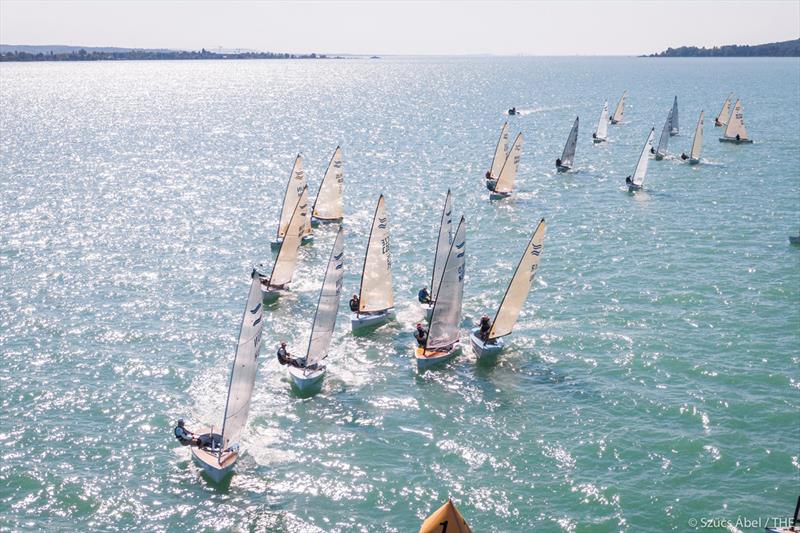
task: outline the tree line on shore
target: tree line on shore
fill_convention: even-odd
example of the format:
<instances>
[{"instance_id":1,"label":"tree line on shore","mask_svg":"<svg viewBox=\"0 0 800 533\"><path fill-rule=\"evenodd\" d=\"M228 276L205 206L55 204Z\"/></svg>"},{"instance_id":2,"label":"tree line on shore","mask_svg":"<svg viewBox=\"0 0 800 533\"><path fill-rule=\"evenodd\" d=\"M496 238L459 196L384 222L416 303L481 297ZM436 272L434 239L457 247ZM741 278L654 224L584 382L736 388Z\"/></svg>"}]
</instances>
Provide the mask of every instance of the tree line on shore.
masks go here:
<instances>
[{"instance_id":1,"label":"tree line on shore","mask_svg":"<svg viewBox=\"0 0 800 533\"><path fill-rule=\"evenodd\" d=\"M105 51L88 51L84 49L64 53L44 52L35 53L23 51L10 51L4 54L0 54L0 61L4 62L15 61L19 62L42 61L87 61L110 60L186 60L211 59L327 59L327 55L314 53L308 54L299 54L264 52L245 52L219 53L211 52L203 48L201 51L191 51L137 50L109 52Z\"/></svg>"},{"instance_id":2,"label":"tree line on shore","mask_svg":"<svg viewBox=\"0 0 800 533\"><path fill-rule=\"evenodd\" d=\"M729 45L709 48L690 46L684 46L676 48L670 48L660 53L652 54L648 57L800 57L800 39L756 45Z\"/></svg>"}]
</instances>

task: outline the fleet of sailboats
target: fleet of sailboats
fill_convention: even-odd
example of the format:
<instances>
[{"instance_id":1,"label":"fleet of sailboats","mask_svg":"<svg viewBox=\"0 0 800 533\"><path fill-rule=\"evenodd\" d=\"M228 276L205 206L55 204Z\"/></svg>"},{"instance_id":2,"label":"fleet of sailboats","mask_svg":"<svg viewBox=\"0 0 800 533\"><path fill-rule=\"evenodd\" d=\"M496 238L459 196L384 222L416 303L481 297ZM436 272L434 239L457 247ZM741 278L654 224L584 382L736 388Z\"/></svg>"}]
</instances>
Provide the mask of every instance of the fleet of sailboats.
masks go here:
<instances>
[{"instance_id":1,"label":"fleet of sailboats","mask_svg":"<svg viewBox=\"0 0 800 533\"><path fill-rule=\"evenodd\" d=\"M642 189L643 183L646 176L649 159L649 153L653 150L652 146L654 135L654 128L652 128L642 149L636 166L632 175L626 178L626 184L630 192Z\"/></svg>"},{"instance_id":2,"label":"fleet of sailboats","mask_svg":"<svg viewBox=\"0 0 800 533\"><path fill-rule=\"evenodd\" d=\"M343 167L342 152L341 148L337 146L331 158L321 183L314 203L312 207L312 223L330 223L341 222L344 216L343 207Z\"/></svg>"},{"instance_id":3,"label":"fleet of sailboats","mask_svg":"<svg viewBox=\"0 0 800 533\"><path fill-rule=\"evenodd\" d=\"M284 197L275 240L271 242L273 250L280 248L291 218L294 207L307 185L303 164L302 156L299 153L296 157L289 179ZM307 207L307 198L306 203L300 206L303 212L303 240L306 241L310 240L312 233L310 221L305 219L308 218Z\"/></svg>"},{"instance_id":4,"label":"fleet of sailboats","mask_svg":"<svg viewBox=\"0 0 800 533\"><path fill-rule=\"evenodd\" d=\"M682 153L682 159L688 159L690 165L697 165L700 161L700 156L702 148L704 120L704 112L701 111L695 131L689 157Z\"/></svg>"},{"instance_id":5,"label":"fleet of sailboats","mask_svg":"<svg viewBox=\"0 0 800 533\"><path fill-rule=\"evenodd\" d=\"M595 131L592 136L594 143L599 143L607 141L608 123L609 120L608 115L609 110L608 106L608 102L606 101L603 106L596 130Z\"/></svg>"},{"instance_id":6,"label":"fleet of sailboats","mask_svg":"<svg viewBox=\"0 0 800 533\"><path fill-rule=\"evenodd\" d=\"M627 90L625 90L622 95L617 105L613 115L611 116L610 120L612 124L618 124L623 121L625 99L627 95Z\"/></svg>"},{"instance_id":7,"label":"fleet of sailboats","mask_svg":"<svg viewBox=\"0 0 800 533\"><path fill-rule=\"evenodd\" d=\"M567 140L561 156L556 162L556 167L558 172L565 172L571 169L573 165L577 143L579 124L579 118L576 117Z\"/></svg>"},{"instance_id":8,"label":"fleet of sailboats","mask_svg":"<svg viewBox=\"0 0 800 533\"><path fill-rule=\"evenodd\" d=\"M731 100L733 96L734 92L731 92L724 102L720 112L715 119L715 127L719 127L727 125L728 119L730 114L730 110Z\"/></svg>"},{"instance_id":9,"label":"fleet of sailboats","mask_svg":"<svg viewBox=\"0 0 800 533\"><path fill-rule=\"evenodd\" d=\"M495 200L509 197L512 193L519 167L523 138L522 133L519 133L516 137L506 158L493 189L490 195L490 199Z\"/></svg>"},{"instance_id":10,"label":"fleet of sailboats","mask_svg":"<svg viewBox=\"0 0 800 533\"><path fill-rule=\"evenodd\" d=\"M426 312L426 320L430 321L433 305L437 298L439 286L447 257L453 240L452 219L452 201L451 192L448 188L442 212L435 251L429 294L430 302L422 304Z\"/></svg>"},{"instance_id":11,"label":"fleet of sailboats","mask_svg":"<svg viewBox=\"0 0 800 533\"><path fill-rule=\"evenodd\" d=\"M727 142L739 144L744 143L751 143L753 142L748 136L745 126L743 116L743 107L740 99L737 99L727 123L723 136L719 140L722 142Z\"/></svg>"},{"instance_id":12,"label":"fleet of sailboats","mask_svg":"<svg viewBox=\"0 0 800 533\"><path fill-rule=\"evenodd\" d=\"M669 142L670 132L672 125L672 120L674 111L673 107L669 112L663 127L662 130L657 147L654 152L656 160L662 160L666 156Z\"/></svg>"},{"instance_id":13,"label":"fleet of sailboats","mask_svg":"<svg viewBox=\"0 0 800 533\"><path fill-rule=\"evenodd\" d=\"M353 332L367 328L373 328L384 324L395 317L392 282L390 243L387 215L384 196L381 194L376 207L369 236L363 265L358 304L358 308L351 318L351 326Z\"/></svg>"},{"instance_id":14,"label":"fleet of sailboats","mask_svg":"<svg viewBox=\"0 0 800 533\"><path fill-rule=\"evenodd\" d=\"M678 105L677 95L674 98L671 114L670 130L669 134L672 136L678 135L679 131Z\"/></svg>"},{"instance_id":15,"label":"fleet of sailboats","mask_svg":"<svg viewBox=\"0 0 800 533\"><path fill-rule=\"evenodd\" d=\"M297 265L299 249L304 229L306 214L303 208L307 205L307 188L305 186L297 199L293 209L271 272L268 276L261 269L264 265L259 265L256 270L260 283L264 303L274 302L283 293L287 290L287 286L291 283Z\"/></svg>"}]
</instances>

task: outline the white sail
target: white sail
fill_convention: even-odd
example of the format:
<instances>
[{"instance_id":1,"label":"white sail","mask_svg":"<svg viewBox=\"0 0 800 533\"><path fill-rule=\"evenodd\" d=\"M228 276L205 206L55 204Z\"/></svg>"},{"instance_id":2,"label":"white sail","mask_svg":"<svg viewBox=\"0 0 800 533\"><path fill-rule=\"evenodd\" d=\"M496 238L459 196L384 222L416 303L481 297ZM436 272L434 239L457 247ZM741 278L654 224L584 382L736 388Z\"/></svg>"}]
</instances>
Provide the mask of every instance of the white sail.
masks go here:
<instances>
[{"instance_id":1,"label":"white sail","mask_svg":"<svg viewBox=\"0 0 800 533\"><path fill-rule=\"evenodd\" d=\"M677 135L679 132L678 106L677 97L675 95L672 110L670 130L670 135Z\"/></svg>"},{"instance_id":2,"label":"white sail","mask_svg":"<svg viewBox=\"0 0 800 533\"><path fill-rule=\"evenodd\" d=\"M430 290L430 296L431 300L435 301L438 293L438 289L446 260L448 254L452 243L452 201L450 189L448 189L442 213L434 261Z\"/></svg>"},{"instance_id":3,"label":"white sail","mask_svg":"<svg viewBox=\"0 0 800 533\"><path fill-rule=\"evenodd\" d=\"M278 227L277 236L279 239L284 237L295 206L306 185L306 180L303 165L302 156L298 154L294 163L285 194Z\"/></svg>"},{"instance_id":4,"label":"white sail","mask_svg":"<svg viewBox=\"0 0 800 533\"><path fill-rule=\"evenodd\" d=\"M567 167L571 167L573 163L577 144L579 124L579 118L576 117L561 156L561 165Z\"/></svg>"},{"instance_id":5,"label":"white sail","mask_svg":"<svg viewBox=\"0 0 800 533\"><path fill-rule=\"evenodd\" d=\"M303 216L302 205L307 205L307 187L304 187L302 192L295 205L282 243L274 264L269 280L269 287L281 287L291 282L297 263L298 253L303 231L305 217Z\"/></svg>"},{"instance_id":6,"label":"white sail","mask_svg":"<svg viewBox=\"0 0 800 533\"><path fill-rule=\"evenodd\" d=\"M743 118L743 107L741 103L741 100L737 99L725 130L724 137L731 139L735 139L738 133L739 137L739 140L748 140L748 137Z\"/></svg>"},{"instance_id":7,"label":"white sail","mask_svg":"<svg viewBox=\"0 0 800 533\"><path fill-rule=\"evenodd\" d=\"M642 149L639 159L632 175L632 182L636 185L640 186L642 185L646 175L649 158L649 154L651 149L654 136L654 128L652 128L649 134L646 142Z\"/></svg>"},{"instance_id":8,"label":"white sail","mask_svg":"<svg viewBox=\"0 0 800 533\"><path fill-rule=\"evenodd\" d=\"M719 114L716 118L716 122L720 125L726 125L730 114L730 110L731 100L734 93L730 93L726 99L723 105Z\"/></svg>"},{"instance_id":9,"label":"white sail","mask_svg":"<svg viewBox=\"0 0 800 533\"><path fill-rule=\"evenodd\" d=\"M656 153L662 157L666 155L669 141L671 125L672 123L673 110L671 109L668 114L667 118L663 127L656 151Z\"/></svg>"},{"instance_id":10,"label":"white sail","mask_svg":"<svg viewBox=\"0 0 800 533\"><path fill-rule=\"evenodd\" d=\"M312 213L315 218L322 220L338 220L343 218L343 167L342 152L341 148L337 146L330 161L320 186L312 209Z\"/></svg>"},{"instance_id":11,"label":"white sail","mask_svg":"<svg viewBox=\"0 0 800 533\"><path fill-rule=\"evenodd\" d=\"M544 219L542 219L535 230L519 262L501 303L499 307L488 336L491 339L504 336L511 333L529 293L537 271L543 247L543 242L546 228Z\"/></svg>"},{"instance_id":12,"label":"white sail","mask_svg":"<svg viewBox=\"0 0 800 533\"><path fill-rule=\"evenodd\" d=\"M438 296L433 308L426 347L427 350L438 350L447 348L459 340L464 284L466 243L465 238L465 221L463 215L455 232L455 237L448 253L441 281L437 292Z\"/></svg>"},{"instance_id":13,"label":"white sail","mask_svg":"<svg viewBox=\"0 0 800 533\"><path fill-rule=\"evenodd\" d=\"M509 193L512 191L519 167L523 138L522 133L519 133L515 139L502 167L494 189L497 193Z\"/></svg>"},{"instance_id":14,"label":"white sail","mask_svg":"<svg viewBox=\"0 0 800 533\"><path fill-rule=\"evenodd\" d=\"M390 241L384 195L381 195L376 206L364 261L360 291L359 312L368 312L383 311L394 307L392 285Z\"/></svg>"},{"instance_id":15,"label":"white sail","mask_svg":"<svg viewBox=\"0 0 800 533\"><path fill-rule=\"evenodd\" d=\"M612 118L613 122L621 122L623 118L624 112L624 107L625 99L627 94L627 90L623 92L623 93L619 101Z\"/></svg>"},{"instance_id":16,"label":"white sail","mask_svg":"<svg viewBox=\"0 0 800 533\"><path fill-rule=\"evenodd\" d=\"M595 134L595 139L607 140L608 124L608 102L606 101L603 107Z\"/></svg>"},{"instance_id":17,"label":"white sail","mask_svg":"<svg viewBox=\"0 0 800 533\"><path fill-rule=\"evenodd\" d=\"M316 364L326 357L332 337L338 312L341 291L342 289L343 275L344 237L343 230L340 226L332 250L321 289L308 346L306 362L307 366Z\"/></svg>"},{"instance_id":18,"label":"white sail","mask_svg":"<svg viewBox=\"0 0 800 533\"><path fill-rule=\"evenodd\" d=\"M704 117L704 113L702 110L700 114L695 133L690 155L690 158L696 161L700 159L703 137Z\"/></svg>"},{"instance_id":19,"label":"white sail","mask_svg":"<svg viewBox=\"0 0 800 533\"><path fill-rule=\"evenodd\" d=\"M228 394L222 428L222 450L227 449L230 445L238 442L247 420L258 363L258 358L261 345L261 337L263 326L263 317L262 298L259 277L254 275L250 287L246 306L243 315L229 383Z\"/></svg>"},{"instance_id":20,"label":"white sail","mask_svg":"<svg viewBox=\"0 0 800 533\"><path fill-rule=\"evenodd\" d=\"M496 180L499 175L505 160L508 147L508 123L506 122L501 129L500 136L497 143L490 170L492 178Z\"/></svg>"}]
</instances>

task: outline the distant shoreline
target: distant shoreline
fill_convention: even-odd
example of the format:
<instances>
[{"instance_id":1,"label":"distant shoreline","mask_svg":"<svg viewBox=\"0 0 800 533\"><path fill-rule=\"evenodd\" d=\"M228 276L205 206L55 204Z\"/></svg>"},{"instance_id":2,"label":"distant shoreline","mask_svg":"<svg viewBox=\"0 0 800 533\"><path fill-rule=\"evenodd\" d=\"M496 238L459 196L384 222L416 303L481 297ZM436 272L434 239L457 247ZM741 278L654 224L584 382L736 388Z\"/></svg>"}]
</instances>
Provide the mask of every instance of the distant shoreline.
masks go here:
<instances>
[{"instance_id":1,"label":"distant shoreline","mask_svg":"<svg viewBox=\"0 0 800 533\"><path fill-rule=\"evenodd\" d=\"M684 46L677 48L671 48L659 53L641 56L640 57L751 57L800 57L800 39L756 45L728 45L710 48L690 46Z\"/></svg>"},{"instance_id":2,"label":"distant shoreline","mask_svg":"<svg viewBox=\"0 0 800 533\"><path fill-rule=\"evenodd\" d=\"M52 50L35 52L23 50L16 50L0 53L0 62L78 61L119 61L142 60L237 60L260 59L325 59L340 58L321 54L299 54L264 52L242 52L220 53L211 52L205 49L198 51L146 50L88 50L84 48L73 49L73 50L56 52Z\"/></svg>"}]
</instances>

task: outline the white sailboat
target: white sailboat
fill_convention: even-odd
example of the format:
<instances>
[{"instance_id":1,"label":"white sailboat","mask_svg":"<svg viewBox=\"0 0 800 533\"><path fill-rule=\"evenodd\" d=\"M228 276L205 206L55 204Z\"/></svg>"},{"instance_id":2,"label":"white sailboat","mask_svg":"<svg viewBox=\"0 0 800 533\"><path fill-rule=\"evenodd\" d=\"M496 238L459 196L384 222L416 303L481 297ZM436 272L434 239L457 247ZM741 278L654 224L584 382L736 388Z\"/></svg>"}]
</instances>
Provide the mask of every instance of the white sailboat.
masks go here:
<instances>
[{"instance_id":1,"label":"white sailboat","mask_svg":"<svg viewBox=\"0 0 800 533\"><path fill-rule=\"evenodd\" d=\"M719 114L715 119L715 127L719 127L727 125L728 120L730 113L730 107L732 98L734 93L732 91L726 99L723 105Z\"/></svg>"},{"instance_id":2,"label":"white sailboat","mask_svg":"<svg viewBox=\"0 0 800 533\"><path fill-rule=\"evenodd\" d=\"M287 186L280 215L276 238L270 245L274 251L280 247L287 229L295 206L306 185L306 180L302 157L299 153L296 157ZM307 227L304 231L303 242L311 240L311 229L310 220L304 222ZM304 211L304 217L307 217L307 205L301 207Z\"/></svg>"},{"instance_id":3,"label":"white sailboat","mask_svg":"<svg viewBox=\"0 0 800 533\"><path fill-rule=\"evenodd\" d=\"M359 296L359 302L358 309L351 318L352 332L365 328L376 327L384 324L395 317L392 283L390 240L387 215L384 196L381 194L376 207L364 259Z\"/></svg>"},{"instance_id":4,"label":"white sailboat","mask_svg":"<svg viewBox=\"0 0 800 533\"><path fill-rule=\"evenodd\" d=\"M740 99L737 99L727 124L723 137L719 138L720 142L729 142L738 144L745 143L752 143L753 141L748 137L743 118L743 107Z\"/></svg>"},{"instance_id":5,"label":"white sailboat","mask_svg":"<svg viewBox=\"0 0 800 533\"><path fill-rule=\"evenodd\" d=\"M493 190L503 165L506 159L508 147L508 139L509 135L508 130L508 123L506 122L501 129L500 137L499 137L490 167L485 177L486 181L486 186L489 190Z\"/></svg>"},{"instance_id":6,"label":"white sailboat","mask_svg":"<svg viewBox=\"0 0 800 533\"><path fill-rule=\"evenodd\" d=\"M502 167L493 191L490 194L490 199L495 200L509 197L511 195L518 171L523 140L523 136L520 132L516 137Z\"/></svg>"},{"instance_id":7,"label":"white sailboat","mask_svg":"<svg viewBox=\"0 0 800 533\"><path fill-rule=\"evenodd\" d=\"M430 325L424 346L415 348L415 357L418 369L422 370L443 362L456 355L461 350L459 325L461 320L464 282L466 245L465 238L465 221L463 215L456 230L454 239L450 247L437 292L437 297L433 308Z\"/></svg>"},{"instance_id":8,"label":"white sailboat","mask_svg":"<svg viewBox=\"0 0 800 533\"><path fill-rule=\"evenodd\" d=\"M337 317L343 278L344 234L341 226L337 234L327 266L315 314L306 355L304 359L305 363L303 367L290 366L288 371L294 385L300 392L306 392L314 389L321 384L327 368L320 363L327 356Z\"/></svg>"},{"instance_id":9,"label":"white sailboat","mask_svg":"<svg viewBox=\"0 0 800 533\"><path fill-rule=\"evenodd\" d=\"M596 130L592 136L594 143L598 143L607 141L608 123L608 111L609 113L608 104L607 100L604 104Z\"/></svg>"},{"instance_id":10,"label":"white sailboat","mask_svg":"<svg viewBox=\"0 0 800 533\"><path fill-rule=\"evenodd\" d=\"M649 159L649 155L652 149L652 144L654 136L654 128L651 128L651 130L641 152L636 166L632 175L626 178L626 184L631 192L642 189L643 183L646 175Z\"/></svg>"},{"instance_id":11,"label":"white sailboat","mask_svg":"<svg viewBox=\"0 0 800 533\"><path fill-rule=\"evenodd\" d=\"M610 120L612 124L619 124L623 120L624 112L624 107L625 99L627 95L627 90L625 90L622 95L619 101L614 113L611 117Z\"/></svg>"},{"instance_id":12,"label":"white sailboat","mask_svg":"<svg viewBox=\"0 0 800 533\"><path fill-rule=\"evenodd\" d=\"M671 125L672 124L673 108L669 112L661 133L657 147L654 152L656 160L660 161L666 156L668 147Z\"/></svg>"},{"instance_id":13,"label":"white sailboat","mask_svg":"<svg viewBox=\"0 0 800 533\"><path fill-rule=\"evenodd\" d=\"M472 331L470 337L472 348L478 359L492 357L500 353L504 347L503 337L510 335L528 296L537 271L543 247L546 226L544 219L540 220L517 266L485 339L481 337L479 328Z\"/></svg>"},{"instance_id":14,"label":"white sailboat","mask_svg":"<svg viewBox=\"0 0 800 533\"><path fill-rule=\"evenodd\" d=\"M556 160L556 164L557 172L565 172L571 169L573 165L577 143L579 124L579 117L576 117L567 140L561 156L560 158Z\"/></svg>"},{"instance_id":15,"label":"white sailboat","mask_svg":"<svg viewBox=\"0 0 800 533\"><path fill-rule=\"evenodd\" d=\"M221 432L201 435L200 440L209 444L202 447L192 447L191 451L193 460L211 479L218 483L230 474L240 454L240 438L246 424L257 370L263 324L263 305L257 276L253 275L242 320L229 382L227 399Z\"/></svg>"},{"instance_id":16,"label":"white sailboat","mask_svg":"<svg viewBox=\"0 0 800 533\"><path fill-rule=\"evenodd\" d=\"M694 165L699 163L702 146L704 122L704 112L701 111L699 119L696 128L691 148L690 155L682 154L681 157L684 161L688 159L690 165Z\"/></svg>"},{"instance_id":17,"label":"white sailboat","mask_svg":"<svg viewBox=\"0 0 800 533\"><path fill-rule=\"evenodd\" d=\"M270 275L266 276L260 269L262 265L257 266L257 272L264 302L269 303L277 300L279 296L287 290L287 286L291 282L297 265L299 248L303 234L304 224L307 217L301 207L307 205L307 187L304 187L291 213L288 225Z\"/></svg>"},{"instance_id":18,"label":"white sailboat","mask_svg":"<svg viewBox=\"0 0 800 533\"><path fill-rule=\"evenodd\" d=\"M343 207L343 167L342 152L341 148L337 146L331 158L320 186L314 203L312 207L312 223L330 223L341 222L344 216Z\"/></svg>"},{"instance_id":19,"label":"white sailboat","mask_svg":"<svg viewBox=\"0 0 800 533\"><path fill-rule=\"evenodd\" d=\"M677 96L675 95L672 110L670 130L670 136L678 135L679 131L678 106Z\"/></svg>"},{"instance_id":20,"label":"white sailboat","mask_svg":"<svg viewBox=\"0 0 800 533\"><path fill-rule=\"evenodd\" d=\"M433 305L436 300L441 279L448 253L453 240L452 225L452 202L451 191L448 189L442 212L436 246L430 288L430 303L420 303L426 311L426 320L430 321L433 309Z\"/></svg>"}]
</instances>

